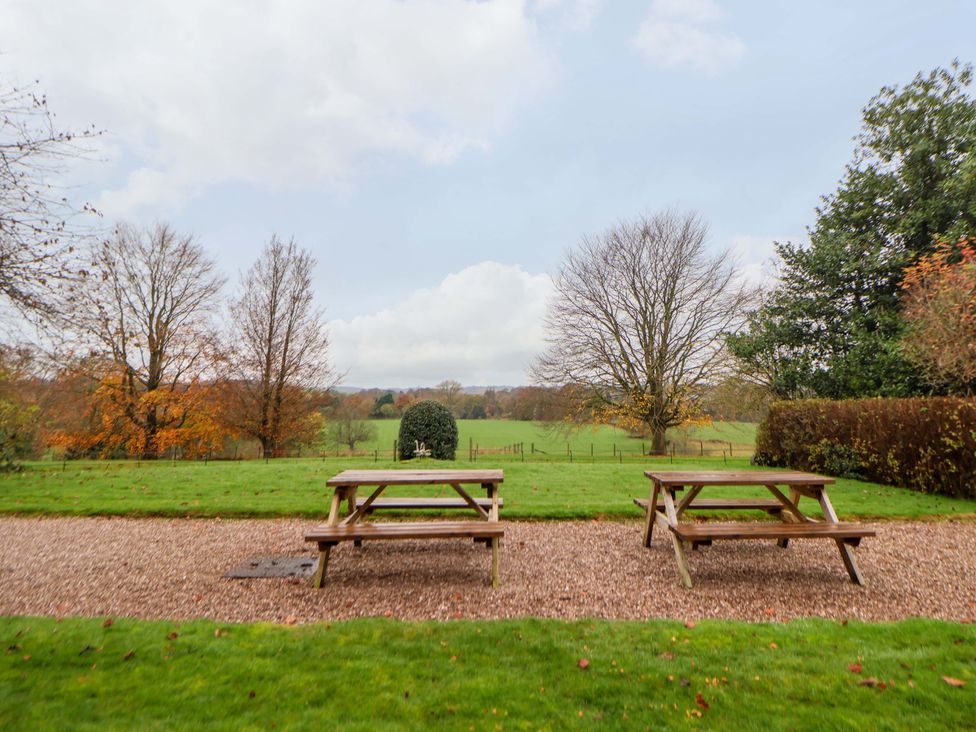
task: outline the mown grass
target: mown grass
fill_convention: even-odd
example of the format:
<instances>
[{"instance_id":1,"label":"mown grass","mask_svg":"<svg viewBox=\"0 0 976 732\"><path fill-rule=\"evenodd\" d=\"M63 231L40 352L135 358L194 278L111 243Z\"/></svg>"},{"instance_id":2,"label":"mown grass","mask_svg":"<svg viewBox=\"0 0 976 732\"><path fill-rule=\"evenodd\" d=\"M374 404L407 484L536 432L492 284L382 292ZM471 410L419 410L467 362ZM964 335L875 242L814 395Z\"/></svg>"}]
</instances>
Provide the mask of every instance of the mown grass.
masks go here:
<instances>
[{"instance_id":1,"label":"mown grass","mask_svg":"<svg viewBox=\"0 0 976 732\"><path fill-rule=\"evenodd\" d=\"M286 459L269 461L197 462L172 462L100 461L57 463L31 463L24 472L0 476L0 513L85 515L271 517L282 516L323 517L331 491L324 484L334 474L349 468L447 467L452 468L499 467L506 471L501 493L505 501L503 517L514 519L555 519L640 516L631 499L648 496L649 482L643 475L644 469L753 470L747 459L697 458L678 459L635 457L618 462L578 460L572 462L521 462L518 455L496 455L469 462L414 461L410 463L374 462L367 458ZM831 498L840 515L858 518L917 518L933 516L960 516L976 514L976 501L955 499L841 478L831 490ZM764 488L724 490L718 495L767 496ZM444 488L442 495L452 495L450 488ZM813 515L819 512L805 502Z\"/></svg>"},{"instance_id":2,"label":"mown grass","mask_svg":"<svg viewBox=\"0 0 976 732\"><path fill-rule=\"evenodd\" d=\"M621 450L627 455L639 455L650 450L650 442L646 439L632 437L626 431L605 425L595 425L568 432L534 422L507 420L458 420L459 456L467 457L469 446L474 445L483 450L493 450L520 443L531 457L534 448L536 457L541 459L548 455L554 457L566 457L569 450L579 459L592 455L599 457L611 457ZM746 456L752 453L757 425L753 423L716 421L710 424L669 431L668 438L681 446L683 451L718 456L732 444L733 455ZM398 436L399 420L373 420L369 422L377 428L376 438L356 446L358 451L370 453L377 450L391 454L393 442Z\"/></svg>"},{"instance_id":3,"label":"mown grass","mask_svg":"<svg viewBox=\"0 0 976 732\"><path fill-rule=\"evenodd\" d=\"M258 624L117 620L107 628L100 619L11 618L0 618L0 724L5 729L379 729L704 729L895 730L971 728L976 716L976 630L971 626L919 619L879 625L812 620L765 624L711 621L689 628L676 621L635 622L522 620L407 623L372 619L293 627ZM950 685L942 677L963 681L964 687Z\"/></svg>"}]
</instances>

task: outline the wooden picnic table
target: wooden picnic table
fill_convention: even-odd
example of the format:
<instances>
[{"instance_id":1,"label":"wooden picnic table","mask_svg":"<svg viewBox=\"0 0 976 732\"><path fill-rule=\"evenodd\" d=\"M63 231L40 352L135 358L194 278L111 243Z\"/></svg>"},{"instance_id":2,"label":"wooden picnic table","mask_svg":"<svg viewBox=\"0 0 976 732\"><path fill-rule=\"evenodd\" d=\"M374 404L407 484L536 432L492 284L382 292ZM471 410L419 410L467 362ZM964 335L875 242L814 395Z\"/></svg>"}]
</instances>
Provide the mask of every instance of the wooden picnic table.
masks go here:
<instances>
[{"instance_id":1,"label":"wooden picnic table","mask_svg":"<svg viewBox=\"0 0 976 732\"><path fill-rule=\"evenodd\" d=\"M832 478L801 472L727 471L706 472L698 471L663 471L649 470L644 473L652 482L649 498L645 501L636 500L646 511L643 547L650 547L654 525L659 526L671 540L681 581L688 588L693 587L685 552L688 545L693 550L717 540L746 539L775 539L780 547L787 548L790 539L807 538L834 539L852 582L863 585L863 580L852 550L863 538L876 535L873 530L860 524L840 522L827 494L827 486L835 483ZM679 521L685 511L697 509L761 509L780 517L780 522L710 522L692 523ZM730 487L761 486L769 491L774 500L726 498L718 499L698 499L699 494L705 489ZM824 520L813 519L799 509L800 500L805 497L816 500L824 513ZM678 494L686 488L689 492L679 500Z\"/></svg>"},{"instance_id":2,"label":"wooden picnic table","mask_svg":"<svg viewBox=\"0 0 976 732\"><path fill-rule=\"evenodd\" d=\"M505 531L499 519L499 509L502 504L498 489L504 478L501 470L408 470L346 470L329 479L326 486L334 488L327 523L308 532L305 539L317 543L320 557L313 586L321 588L324 584L331 549L341 541L354 541L358 547L363 541L378 540L454 538L469 538L486 543L492 550L492 586L499 585L499 543ZM470 508L481 521L437 521L404 523L398 522L381 523L362 521L380 507L401 509ZM400 497L386 500L379 498L386 488L406 486L421 489L450 486L460 498ZM465 488L466 484L479 486L487 492L486 498L473 498ZM365 499L357 499L357 492L361 486L373 489ZM340 513L344 503L348 514L342 519Z\"/></svg>"}]
</instances>

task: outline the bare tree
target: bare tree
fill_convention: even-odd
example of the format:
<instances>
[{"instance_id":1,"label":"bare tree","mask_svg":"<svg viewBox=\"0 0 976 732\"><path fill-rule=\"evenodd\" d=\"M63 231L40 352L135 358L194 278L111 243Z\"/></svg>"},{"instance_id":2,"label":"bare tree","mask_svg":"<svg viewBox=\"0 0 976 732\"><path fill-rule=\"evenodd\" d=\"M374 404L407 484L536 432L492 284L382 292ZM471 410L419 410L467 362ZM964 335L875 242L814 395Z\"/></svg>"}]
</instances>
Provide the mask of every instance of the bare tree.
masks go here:
<instances>
[{"instance_id":1,"label":"bare tree","mask_svg":"<svg viewBox=\"0 0 976 732\"><path fill-rule=\"evenodd\" d=\"M86 203L79 210L69 202L57 181L70 160L86 157L90 152L84 142L101 134L92 128L76 132L57 129L45 98L33 86L21 87L0 82L0 231L0 295L23 314L55 315L57 311L55 290L82 274L72 262L74 247L87 230L75 224L77 213L95 213Z\"/></svg>"},{"instance_id":2,"label":"bare tree","mask_svg":"<svg viewBox=\"0 0 976 732\"><path fill-rule=\"evenodd\" d=\"M315 307L312 277L315 261L308 251L299 248L293 240L285 243L273 236L258 260L242 278L240 298L233 304L231 314L235 344L232 351L231 367L238 396L238 407L235 411L238 428L260 441L265 456L276 456L289 441L317 436L318 429L306 429L318 415L318 398L330 388L334 379L328 360L328 339L321 310Z\"/></svg>"},{"instance_id":3,"label":"bare tree","mask_svg":"<svg viewBox=\"0 0 976 732\"><path fill-rule=\"evenodd\" d=\"M101 375L103 393L118 424L115 429L133 433L126 446L148 460L158 456L160 431L181 428L198 404L189 389L213 372L214 342L212 316L223 282L211 261L191 236L178 234L165 224L158 224L145 232L126 225L116 226L112 236L93 251L92 275L76 295L80 304L73 320L92 349L104 353L114 365L115 375Z\"/></svg>"},{"instance_id":4,"label":"bare tree","mask_svg":"<svg viewBox=\"0 0 976 732\"><path fill-rule=\"evenodd\" d=\"M697 215L668 212L617 225L596 237L585 237L577 250L569 253L555 282L555 292L547 313L548 347L534 365L534 375L540 383L573 386L588 409L599 418L651 433L654 453L666 451L665 430L691 420L698 412L696 389L713 379L722 366L722 336L741 325L744 309L754 296L754 290L738 280L726 254L710 258L705 250L707 228Z\"/></svg>"},{"instance_id":5,"label":"bare tree","mask_svg":"<svg viewBox=\"0 0 976 732\"><path fill-rule=\"evenodd\" d=\"M459 410L459 402L462 389L462 385L458 381L449 379L443 381L436 385L435 389L437 389L443 402L457 418Z\"/></svg>"}]
</instances>

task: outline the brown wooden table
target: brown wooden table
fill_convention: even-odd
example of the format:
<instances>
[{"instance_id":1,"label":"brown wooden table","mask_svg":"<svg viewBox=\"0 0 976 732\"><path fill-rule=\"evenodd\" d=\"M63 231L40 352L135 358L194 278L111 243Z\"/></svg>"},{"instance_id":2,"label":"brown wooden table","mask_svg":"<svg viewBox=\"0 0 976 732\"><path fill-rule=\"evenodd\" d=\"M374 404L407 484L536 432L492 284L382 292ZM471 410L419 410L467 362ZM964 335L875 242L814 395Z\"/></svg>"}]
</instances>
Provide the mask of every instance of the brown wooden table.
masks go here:
<instances>
[{"instance_id":1,"label":"brown wooden table","mask_svg":"<svg viewBox=\"0 0 976 732\"><path fill-rule=\"evenodd\" d=\"M688 588L693 587L685 552L688 545L693 550L721 539L775 539L780 547L787 548L790 539L807 538L834 539L852 582L864 584L852 550L862 538L876 535L873 530L859 524L839 522L827 493L827 486L835 483L832 478L800 472L724 471L711 472L691 471L663 471L649 470L644 473L651 481L650 496L645 503L646 515L643 547L650 547L654 525L659 526L671 540L681 581ZM763 486L781 506L780 522L691 523L678 521L685 511L697 509L753 509L759 507L755 499L698 499L703 490L732 486ZM800 510L799 503L804 496L817 501L824 514L824 520L813 519ZM678 494L686 489L688 493L679 499Z\"/></svg>"},{"instance_id":2,"label":"brown wooden table","mask_svg":"<svg viewBox=\"0 0 976 732\"><path fill-rule=\"evenodd\" d=\"M347 470L329 479L327 484L333 491L327 523L308 532L305 540L317 542L320 554L319 564L314 580L314 586L323 587L331 549L342 541L353 541L358 545L363 541L386 539L470 538L488 543L492 552L492 586L499 585L499 542L505 532L499 518L499 487L503 480L503 470L409 470ZM441 521L402 523L397 522L383 523L362 521L381 505L376 503L385 489L392 486L425 489L431 487L450 486L481 521ZM397 497L396 508L438 508L429 497ZM474 499L466 489L467 484L479 486L488 493L485 499ZM373 488L365 500L357 500L356 495L360 487ZM343 503L347 508L347 516L339 519ZM456 499L451 499L450 508L457 508Z\"/></svg>"}]
</instances>

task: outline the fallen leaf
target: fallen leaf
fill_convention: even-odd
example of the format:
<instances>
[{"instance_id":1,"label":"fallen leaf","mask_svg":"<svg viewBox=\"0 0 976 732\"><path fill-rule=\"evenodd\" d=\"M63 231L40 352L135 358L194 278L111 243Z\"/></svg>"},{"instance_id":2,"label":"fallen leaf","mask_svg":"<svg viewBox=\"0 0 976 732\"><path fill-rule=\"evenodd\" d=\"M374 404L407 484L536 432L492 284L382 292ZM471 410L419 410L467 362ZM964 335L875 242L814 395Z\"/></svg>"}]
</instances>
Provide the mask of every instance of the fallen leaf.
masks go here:
<instances>
[{"instance_id":1,"label":"fallen leaf","mask_svg":"<svg viewBox=\"0 0 976 732\"><path fill-rule=\"evenodd\" d=\"M852 663L847 667L851 673L858 674L862 673L862 663Z\"/></svg>"},{"instance_id":2,"label":"fallen leaf","mask_svg":"<svg viewBox=\"0 0 976 732\"><path fill-rule=\"evenodd\" d=\"M683 687L687 687L690 686L690 680L683 677L680 681L680 685Z\"/></svg>"},{"instance_id":3,"label":"fallen leaf","mask_svg":"<svg viewBox=\"0 0 976 732\"><path fill-rule=\"evenodd\" d=\"M771 616L775 615L775 610L772 608L765 608L764 612L767 616Z\"/></svg>"},{"instance_id":4,"label":"fallen leaf","mask_svg":"<svg viewBox=\"0 0 976 732\"><path fill-rule=\"evenodd\" d=\"M173 631L168 634L167 637L169 640L173 640L177 639L179 636L178 632Z\"/></svg>"},{"instance_id":5,"label":"fallen leaf","mask_svg":"<svg viewBox=\"0 0 976 732\"><path fill-rule=\"evenodd\" d=\"M256 693L254 690L250 690L248 693L248 698L251 699L255 698L256 697Z\"/></svg>"},{"instance_id":6,"label":"fallen leaf","mask_svg":"<svg viewBox=\"0 0 976 732\"><path fill-rule=\"evenodd\" d=\"M660 656L666 660L673 660L674 658L674 653L670 652L671 651L661 652Z\"/></svg>"},{"instance_id":7,"label":"fallen leaf","mask_svg":"<svg viewBox=\"0 0 976 732\"><path fill-rule=\"evenodd\" d=\"M31 655L23 655L22 660L25 662L29 661L31 659Z\"/></svg>"},{"instance_id":8,"label":"fallen leaf","mask_svg":"<svg viewBox=\"0 0 976 732\"><path fill-rule=\"evenodd\" d=\"M111 627L114 623L113 619L109 618L106 618L102 624L102 627L105 628Z\"/></svg>"},{"instance_id":9,"label":"fallen leaf","mask_svg":"<svg viewBox=\"0 0 976 732\"><path fill-rule=\"evenodd\" d=\"M700 692L696 692L695 697L695 702L698 707L704 711L708 710L710 706L705 700Z\"/></svg>"},{"instance_id":10,"label":"fallen leaf","mask_svg":"<svg viewBox=\"0 0 976 732\"><path fill-rule=\"evenodd\" d=\"M578 661L578 667L581 669L587 669L589 666L589 660L585 658L583 658Z\"/></svg>"},{"instance_id":11,"label":"fallen leaf","mask_svg":"<svg viewBox=\"0 0 976 732\"><path fill-rule=\"evenodd\" d=\"M877 678L873 677L867 677L859 681L859 686L872 687L877 686L879 682Z\"/></svg>"},{"instance_id":12,"label":"fallen leaf","mask_svg":"<svg viewBox=\"0 0 976 732\"><path fill-rule=\"evenodd\" d=\"M774 642L771 642L769 645L770 649L778 649L778 644Z\"/></svg>"},{"instance_id":13,"label":"fallen leaf","mask_svg":"<svg viewBox=\"0 0 976 732\"><path fill-rule=\"evenodd\" d=\"M962 687L967 683L963 680L948 676L943 676L942 680L947 684L954 687Z\"/></svg>"},{"instance_id":14,"label":"fallen leaf","mask_svg":"<svg viewBox=\"0 0 976 732\"><path fill-rule=\"evenodd\" d=\"M693 629L696 627L696 623L693 621L689 620L684 623L684 627L688 629Z\"/></svg>"},{"instance_id":15,"label":"fallen leaf","mask_svg":"<svg viewBox=\"0 0 976 732\"><path fill-rule=\"evenodd\" d=\"M289 625L293 625L297 623L298 619L295 615L288 615L285 619L285 623Z\"/></svg>"},{"instance_id":16,"label":"fallen leaf","mask_svg":"<svg viewBox=\"0 0 976 732\"><path fill-rule=\"evenodd\" d=\"M124 654L123 659L124 660L129 660L133 658L135 654L135 650L131 650Z\"/></svg>"}]
</instances>

